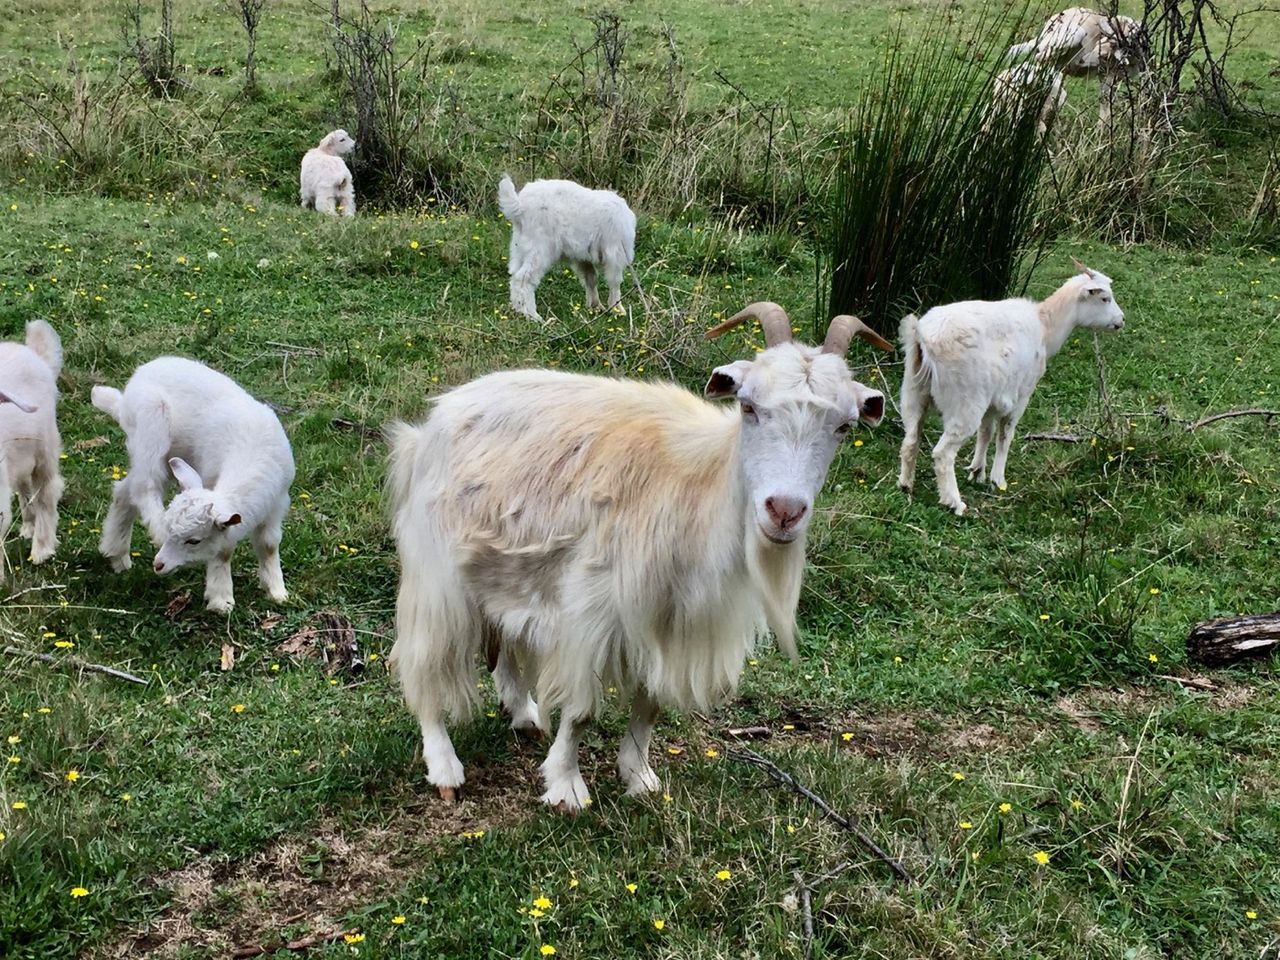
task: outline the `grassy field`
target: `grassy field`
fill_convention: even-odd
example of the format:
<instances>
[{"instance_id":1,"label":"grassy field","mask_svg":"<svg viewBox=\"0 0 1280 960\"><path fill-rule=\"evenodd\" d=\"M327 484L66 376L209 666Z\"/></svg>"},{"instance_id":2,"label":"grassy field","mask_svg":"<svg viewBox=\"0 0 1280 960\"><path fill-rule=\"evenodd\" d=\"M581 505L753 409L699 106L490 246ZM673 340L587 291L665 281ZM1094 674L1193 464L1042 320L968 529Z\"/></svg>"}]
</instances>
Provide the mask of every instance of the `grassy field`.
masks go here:
<instances>
[{"instance_id":1,"label":"grassy field","mask_svg":"<svg viewBox=\"0 0 1280 960\"><path fill-rule=\"evenodd\" d=\"M1280 422L1247 416L1187 432L1191 420L1233 407L1280 407L1280 241L1241 227L1267 144L1249 124L1207 138L1214 229L1185 244L1110 245L1090 236L1059 237L1032 276L1033 296L1054 290L1075 255L1111 275L1129 323L1117 336L1072 338L1039 387L1021 431L1076 434L1082 442L1018 441L1004 494L964 486L970 516L943 514L923 457L914 500L896 491L898 424L861 432L836 457L810 536L799 665L761 648L735 700L711 716L664 716L654 751L665 794L623 799L612 768L626 707L611 697L582 754L596 805L570 820L536 804L541 748L512 738L482 671L486 708L454 737L469 774L464 802L447 807L425 781L415 724L386 673L397 571L382 500L384 421L420 415L429 396L485 371L530 364L702 384L712 365L752 352L754 331L705 345L700 332L747 301L769 298L813 315L816 235L802 208L767 231L747 229L704 196L682 214L641 203L636 278L619 316L588 317L567 271L539 288L545 328L505 312L507 227L494 206L424 197L420 209L368 209L352 223L325 222L296 208L296 159L327 127L347 122L325 70L325 8L295 0L268 1L257 98L235 101L215 139L152 165L133 141L97 147L153 179L129 184L114 170L34 148L20 96L65 81L68 56L101 78L119 62L117 8L25 0L20 16L0 19L0 71L9 94L0 202L0 336L17 339L27 318L48 317L65 341L61 415L66 484L57 557L33 568L10 530L0 623L5 644L56 659L0 658L0 957L227 957L234 948L327 934L306 957L738 957L805 956L803 884L810 889L813 957L1261 958L1280 945L1280 682L1268 660L1209 673L1185 661L1187 629L1210 616L1280 609ZM299 467L282 553L290 601L276 609L258 589L247 547L236 558L237 609L225 618L202 611L200 570L155 578L143 533L133 571L113 576L95 550L113 476L128 468L120 431L87 402L93 383L121 385L135 366L165 351L200 357L280 409ZM634 2L622 9L636 50L661 50L660 21L675 27L695 101L714 102L731 82L754 100L788 103L798 138L828 122L875 63L897 20L929 16L931 3ZM458 154L478 168L551 175L500 131L528 112L595 7L551 4L431 6L407 0L384 10L443 52L431 67L458 92L469 135ZM179 7L178 57L193 88L170 115L237 91L241 34L217 6ZM808 803L732 758L728 727L768 726L759 750L861 824L917 877L907 886ZM367 666L360 674L287 649L327 611L351 621ZM1236 62L1263 105L1276 105L1280 23L1261 20ZM901 365L855 348L860 379L896 389ZM106 663L143 676L140 686L79 668ZM1073 101L1090 110L1088 85L1072 85Z\"/></svg>"}]
</instances>

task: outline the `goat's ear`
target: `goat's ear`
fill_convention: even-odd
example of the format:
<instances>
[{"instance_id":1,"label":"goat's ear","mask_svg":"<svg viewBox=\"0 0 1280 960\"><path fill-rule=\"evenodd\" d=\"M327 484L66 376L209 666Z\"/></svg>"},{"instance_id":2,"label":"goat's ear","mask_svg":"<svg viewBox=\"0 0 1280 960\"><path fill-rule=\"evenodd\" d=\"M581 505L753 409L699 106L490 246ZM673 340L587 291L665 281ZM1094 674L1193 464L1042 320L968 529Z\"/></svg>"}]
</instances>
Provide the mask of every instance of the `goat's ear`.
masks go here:
<instances>
[{"instance_id":1,"label":"goat's ear","mask_svg":"<svg viewBox=\"0 0 1280 960\"><path fill-rule=\"evenodd\" d=\"M704 389L704 396L709 399L718 399L737 395L748 372L752 366L752 361L739 360L727 365L721 366L714 369Z\"/></svg>"},{"instance_id":2,"label":"goat's ear","mask_svg":"<svg viewBox=\"0 0 1280 960\"><path fill-rule=\"evenodd\" d=\"M220 529L225 529L228 527L237 525L241 523L242 519L240 513L232 513L219 516L215 521L215 525Z\"/></svg>"},{"instance_id":3,"label":"goat's ear","mask_svg":"<svg viewBox=\"0 0 1280 960\"><path fill-rule=\"evenodd\" d=\"M879 391L864 388L857 393L856 408L853 412L859 421L870 426L876 426L882 421L885 410L885 396Z\"/></svg>"},{"instance_id":4,"label":"goat's ear","mask_svg":"<svg viewBox=\"0 0 1280 960\"><path fill-rule=\"evenodd\" d=\"M167 462L182 491L202 488L203 484L200 476L196 470L179 457L173 457Z\"/></svg>"}]
</instances>

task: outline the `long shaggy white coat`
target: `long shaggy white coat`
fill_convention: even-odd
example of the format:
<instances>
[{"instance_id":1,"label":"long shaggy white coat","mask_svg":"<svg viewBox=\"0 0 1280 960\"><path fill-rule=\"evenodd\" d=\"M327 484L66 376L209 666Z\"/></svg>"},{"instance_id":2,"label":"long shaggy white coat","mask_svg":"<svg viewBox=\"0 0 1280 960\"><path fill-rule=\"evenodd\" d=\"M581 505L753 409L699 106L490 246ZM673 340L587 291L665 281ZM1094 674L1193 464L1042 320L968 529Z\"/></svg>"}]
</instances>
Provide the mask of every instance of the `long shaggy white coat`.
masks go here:
<instances>
[{"instance_id":1,"label":"long shaggy white coat","mask_svg":"<svg viewBox=\"0 0 1280 960\"><path fill-rule=\"evenodd\" d=\"M35 319L26 324L25 344L10 342L0 343L0 536L7 536L12 519L12 497L17 492L22 520L21 537L31 540L30 561L39 565L53 556L57 545L57 507L65 485L58 469L61 447L56 415L58 394L56 382L62 366L62 349L59 337L47 322ZM0 580L5 573L0 563Z\"/></svg>"},{"instance_id":2,"label":"long shaggy white coat","mask_svg":"<svg viewBox=\"0 0 1280 960\"><path fill-rule=\"evenodd\" d=\"M560 732L543 766L546 802L575 811L590 800L577 763L577 744L606 684L633 694L631 722L619 754L618 770L630 793L654 790L659 784L646 756L659 705L705 710L734 690L745 656L761 633L771 628L783 649L795 654L794 619L804 564L804 527L836 446L873 396L877 422L884 398L852 381L842 357L789 342L715 372L708 395L738 397L742 408L715 406L679 387L530 370L484 376L441 397L424 424L392 426L389 488L401 568L396 641L391 657L410 707L420 720L429 779L449 797L465 778L441 715L466 716L475 702L474 659L483 652L516 728L546 730L545 709L561 709ZM789 490L804 521L781 531L768 518L782 498L762 494Z\"/></svg>"},{"instance_id":3,"label":"long shaggy white coat","mask_svg":"<svg viewBox=\"0 0 1280 960\"><path fill-rule=\"evenodd\" d=\"M133 519L140 516L158 550L153 566L162 575L194 562L206 563L206 598L209 610L229 611L234 603L230 562L235 545L246 536L253 538L261 584L273 600L282 601L287 597L280 565L279 548L295 468L289 441L273 409L259 402L228 377L194 360L163 356L138 367L122 391L100 385L92 389L92 404L115 418L125 432L130 461L129 475L114 484L112 503L102 527L100 550L117 572L130 568L130 544ZM171 473L181 489L166 510L163 497Z\"/></svg>"},{"instance_id":4,"label":"long shaggy white coat","mask_svg":"<svg viewBox=\"0 0 1280 960\"><path fill-rule=\"evenodd\" d=\"M345 217L354 217L356 212L353 176L342 158L355 148L356 142L341 128L326 135L316 147L307 151L302 160L300 174L300 200L303 208L312 207L318 212L336 214L339 205Z\"/></svg>"},{"instance_id":5,"label":"long shaggy white coat","mask_svg":"<svg viewBox=\"0 0 1280 960\"><path fill-rule=\"evenodd\" d=\"M518 193L510 177L504 174L499 185L499 207L513 225L509 254L510 300L513 310L538 319L535 291L544 275L559 262L567 262L583 283L588 309L595 311L601 308L598 292L597 268L602 272L609 292L608 306L610 310L620 302L623 274L634 258L636 217L623 199L612 191L590 189L568 180L531 180Z\"/></svg>"}]
</instances>

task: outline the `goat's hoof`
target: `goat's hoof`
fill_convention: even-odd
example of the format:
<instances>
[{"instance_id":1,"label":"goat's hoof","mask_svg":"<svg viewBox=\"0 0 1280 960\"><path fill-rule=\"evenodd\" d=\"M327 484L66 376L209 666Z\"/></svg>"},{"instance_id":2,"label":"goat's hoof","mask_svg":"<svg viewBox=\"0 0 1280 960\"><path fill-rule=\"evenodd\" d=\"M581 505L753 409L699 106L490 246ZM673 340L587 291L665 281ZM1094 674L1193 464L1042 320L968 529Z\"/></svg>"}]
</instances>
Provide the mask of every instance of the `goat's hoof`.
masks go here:
<instances>
[{"instance_id":1,"label":"goat's hoof","mask_svg":"<svg viewBox=\"0 0 1280 960\"><path fill-rule=\"evenodd\" d=\"M911 494L913 489L911 484L899 481L897 485L899 490L909 495Z\"/></svg>"},{"instance_id":2,"label":"goat's hoof","mask_svg":"<svg viewBox=\"0 0 1280 960\"><path fill-rule=\"evenodd\" d=\"M132 565L132 560L129 553L117 556L107 556L112 572L121 573L128 571Z\"/></svg>"},{"instance_id":3,"label":"goat's hoof","mask_svg":"<svg viewBox=\"0 0 1280 960\"><path fill-rule=\"evenodd\" d=\"M527 742L543 742L547 737L547 732L535 724L524 724L519 726L513 725L512 730L518 739Z\"/></svg>"},{"instance_id":4,"label":"goat's hoof","mask_svg":"<svg viewBox=\"0 0 1280 960\"><path fill-rule=\"evenodd\" d=\"M219 598L207 598L207 610L212 612L226 614L231 612L234 607L234 600L229 598L225 599Z\"/></svg>"},{"instance_id":5,"label":"goat's hoof","mask_svg":"<svg viewBox=\"0 0 1280 960\"><path fill-rule=\"evenodd\" d=\"M447 803L457 803L459 799L457 787L441 786L437 788L441 800Z\"/></svg>"},{"instance_id":6,"label":"goat's hoof","mask_svg":"<svg viewBox=\"0 0 1280 960\"><path fill-rule=\"evenodd\" d=\"M559 815L570 817L575 817L582 813L585 808L584 806L578 806L565 801L562 801L551 805L551 809Z\"/></svg>"},{"instance_id":7,"label":"goat's hoof","mask_svg":"<svg viewBox=\"0 0 1280 960\"><path fill-rule=\"evenodd\" d=\"M30 562L37 565L41 564L53 557L55 552L54 548L40 548L42 549L32 551L30 555Z\"/></svg>"}]
</instances>

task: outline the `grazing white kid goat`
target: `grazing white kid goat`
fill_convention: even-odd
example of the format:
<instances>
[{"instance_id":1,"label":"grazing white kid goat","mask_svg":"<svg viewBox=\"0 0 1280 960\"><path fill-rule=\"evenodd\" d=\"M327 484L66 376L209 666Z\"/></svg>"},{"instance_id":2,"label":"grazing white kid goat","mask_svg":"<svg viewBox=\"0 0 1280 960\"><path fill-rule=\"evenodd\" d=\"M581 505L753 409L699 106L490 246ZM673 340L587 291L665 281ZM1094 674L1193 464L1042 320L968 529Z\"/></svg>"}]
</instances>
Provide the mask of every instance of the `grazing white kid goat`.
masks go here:
<instances>
[{"instance_id":1,"label":"grazing white kid goat","mask_svg":"<svg viewBox=\"0 0 1280 960\"><path fill-rule=\"evenodd\" d=\"M205 562L207 608L224 613L234 606L231 559L236 543L250 535L257 555L259 580L271 599L280 603L287 598L278 551L295 468L289 441L274 411L251 396L231 379L194 360L163 356L138 367L122 391L99 385L92 389L92 404L115 418L124 430L130 461L129 475L115 483L111 507L103 524L100 550L118 573L129 568L132 524L139 514L158 550L152 567L162 575L194 562ZM162 498L171 470L181 489L166 509Z\"/></svg>"},{"instance_id":2,"label":"grazing white kid goat","mask_svg":"<svg viewBox=\"0 0 1280 960\"><path fill-rule=\"evenodd\" d=\"M1145 68L1150 58L1150 39L1142 23L1127 16L1106 14L1083 7L1072 7L1055 14L1046 21L1036 38L1011 47L1007 55L1016 57L1032 54L1035 63L1055 67L1070 76L1096 76L1099 81L1100 123L1109 121L1115 86L1119 81L1133 76Z\"/></svg>"},{"instance_id":3,"label":"grazing white kid goat","mask_svg":"<svg viewBox=\"0 0 1280 960\"><path fill-rule=\"evenodd\" d=\"M31 540L30 562L40 564L52 557L57 547L57 506L65 486L59 468L61 446L56 417L58 391L56 381L62 365L62 349L59 337L47 322L35 319L26 324L25 343L0 342L0 452L0 537L6 537L12 520L12 497L17 491L22 519L21 537ZM0 562L0 580L5 574Z\"/></svg>"},{"instance_id":4,"label":"grazing white kid goat","mask_svg":"<svg viewBox=\"0 0 1280 960\"><path fill-rule=\"evenodd\" d=\"M354 217L356 212L353 177L342 157L354 150L356 143L343 129L337 129L326 135L315 148L310 149L304 154L300 172L300 197L302 208L313 206L318 213L336 214L336 205L341 204L343 216Z\"/></svg>"},{"instance_id":5,"label":"grazing white kid goat","mask_svg":"<svg viewBox=\"0 0 1280 960\"><path fill-rule=\"evenodd\" d=\"M994 80L992 92L992 104L984 122L983 131L988 133L993 129L996 117L1003 113L1016 118L1026 111L1035 111L1037 115L1037 136L1043 139L1065 103L1066 97L1062 72L1051 66L1035 63L1023 63L1003 70Z\"/></svg>"},{"instance_id":6,"label":"grazing white kid goat","mask_svg":"<svg viewBox=\"0 0 1280 960\"><path fill-rule=\"evenodd\" d=\"M569 180L536 180L528 183L517 193L510 176L504 174L499 185L499 207L514 226L509 250L510 302L513 310L539 320L534 291L549 269L560 261L567 261L584 285L588 310L597 311L601 308L597 287L597 265L602 271L609 291L608 308L613 309L620 302L623 274L634 258L636 217L623 199L611 191L589 189Z\"/></svg>"},{"instance_id":7,"label":"grazing white kid goat","mask_svg":"<svg viewBox=\"0 0 1280 960\"><path fill-rule=\"evenodd\" d=\"M996 443L990 482L1002 491L1006 487L1005 468L1014 430L1046 368L1047 359L1056 354L1075 329L1118 330L1124 326L1124 315L1112 296L1111 279L1072 258L1079 271L1040 304L1022 297L1000 301L965 301L932 308L919 319L910 314L901 321L901 340L906 363L899 407L906 432L901 446L899 487L911 492L922 424L931 404L937 407L943 419L943 434L932 451L940 503L962 516L966 509L955 477L955 461L961 445L976 433L977 439L968 477L980 483L985 477L987 448L994 435Z\"/></svg>"},{"instance_id":8,"label":"grazing white kid goat","mask_svg":"<svg viewBox=\"0 0 1280 960\"><path fill-rule=\"evenodd\" d=\"M839 442L858 421L876 425L883 416L884 396L853 380L843 357L853 335L889 349L890 345L851 316L835 317L821 349L792 342L788 316L776 303L751 304L707 335L716 336L752 316L761 319L768 347L761 354L714 369L703 393L710 399L737 398L732 409L708 403L680 387L539 370L504 372L483 377L443 395L423 424L391 426L390 491L401 570L396 640L391 656L408 704L420 721L429 781L452 800L465 777L442 718L468 714L476 697L474 659L484 652L515 730L547 731L547 708L560 708L559 732L543 765L544 802L572 813L591 801L578 765L578 743L607 683L632 695L631 722L618 754L618 773L632 795L660 786L647 754L660 705L705 709L734 689L746 654L766 627L794 659L794 619L804 564L804 541L813 506Z\"/></svg>"}]
</instances>

